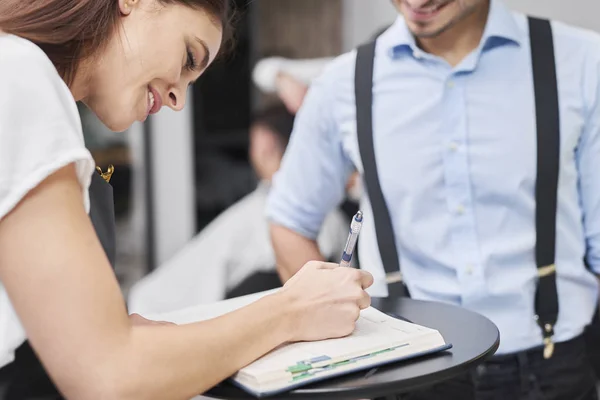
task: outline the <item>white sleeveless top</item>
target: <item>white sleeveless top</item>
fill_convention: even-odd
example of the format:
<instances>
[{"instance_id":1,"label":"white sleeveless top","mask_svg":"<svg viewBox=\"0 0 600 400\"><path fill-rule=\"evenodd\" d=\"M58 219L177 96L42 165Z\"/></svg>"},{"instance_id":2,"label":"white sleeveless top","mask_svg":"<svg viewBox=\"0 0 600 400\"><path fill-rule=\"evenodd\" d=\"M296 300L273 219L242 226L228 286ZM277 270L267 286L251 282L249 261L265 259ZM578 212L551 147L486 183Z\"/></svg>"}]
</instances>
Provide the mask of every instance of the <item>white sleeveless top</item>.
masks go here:
<instances>
[{"instance_id":1,"label":"white sleeveless top","mask_svg":"<svg viewBox=\"0 0 600 400\"><path fill-rule=\"evenodd\" d=\"M0 221L34 188L55 171L71 163L75 163L78 179L82 188L82 198L89 212L88 190L94 168L94 162L84 143L80 119L75 101L70 91L45 53L33 43L19 37L0 33ZM0 281L0 368L14 360L14 351L26 340L26 334Z\"/></svg>"}]
</instances>

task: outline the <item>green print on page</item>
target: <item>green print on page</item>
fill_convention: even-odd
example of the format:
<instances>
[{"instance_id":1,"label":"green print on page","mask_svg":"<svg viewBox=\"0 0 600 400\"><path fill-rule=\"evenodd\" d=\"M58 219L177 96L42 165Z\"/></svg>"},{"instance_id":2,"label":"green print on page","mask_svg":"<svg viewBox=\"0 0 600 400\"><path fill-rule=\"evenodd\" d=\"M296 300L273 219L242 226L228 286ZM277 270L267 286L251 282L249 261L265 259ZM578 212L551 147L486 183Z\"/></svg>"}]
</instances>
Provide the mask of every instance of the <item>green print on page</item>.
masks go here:
<instances>
[{"instance_id":1,"label":"green print on page","mask_svg":"<svg viewBox=\"0 0 600 400\"><path fill-rule=\"evenodd\" d=\"M319 363L332 359L327 356L322 356L309 360L301 361L294 365L287 368L286 371L292 373L292 381L297 381L311 377L318 373L337 368L344 365L355 363L360 360L377 356L378 355L389 352L408 345L406 344L378 351L371 353L346 360L336 362L320 367L313 367L313 364Z\"/></svg>"}]
</instances>

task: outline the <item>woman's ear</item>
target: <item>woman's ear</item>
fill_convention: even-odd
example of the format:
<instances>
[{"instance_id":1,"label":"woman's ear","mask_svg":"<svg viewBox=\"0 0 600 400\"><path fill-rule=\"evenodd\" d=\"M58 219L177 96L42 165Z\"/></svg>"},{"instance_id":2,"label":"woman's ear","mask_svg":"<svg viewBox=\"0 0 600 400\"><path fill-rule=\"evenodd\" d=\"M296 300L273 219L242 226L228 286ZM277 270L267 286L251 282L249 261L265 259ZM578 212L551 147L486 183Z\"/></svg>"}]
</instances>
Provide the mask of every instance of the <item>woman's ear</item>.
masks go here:
<instances>
[{"instance_id":1,"label":"woman's ear","mask_svg":"<svg viewBox=\"0 0 600 400\"><path fill-rule=\"evenodd\" d=\"M129 15L134 7L140 2L137 0L119 0L118 3L119 5L119 9L122 15Z\"/></svg>"}]
</instances>

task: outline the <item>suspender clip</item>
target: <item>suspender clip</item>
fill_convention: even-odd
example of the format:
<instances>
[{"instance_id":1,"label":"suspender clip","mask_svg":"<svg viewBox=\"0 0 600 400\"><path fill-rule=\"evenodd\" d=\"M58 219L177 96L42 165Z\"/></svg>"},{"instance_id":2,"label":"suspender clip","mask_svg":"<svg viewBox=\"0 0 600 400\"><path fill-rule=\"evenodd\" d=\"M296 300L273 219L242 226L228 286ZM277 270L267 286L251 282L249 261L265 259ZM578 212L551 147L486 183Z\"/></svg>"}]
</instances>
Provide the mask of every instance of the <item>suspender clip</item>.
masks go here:
<instances>
[{"instance_id":1,"label":"suspender clip","mask_svg":"<svg viewBox=\"0 0 600 400\"><path fill-rule=\"evenodd\" d=\"M402 273L399 271L395 272L391 272L386 274L386 282L387 284L391 284L395 283L402 282Z\"/></svg>"},{"instance_id":2,"label":"suspender clip","mask_svg":"<svg viewBox=\"0 0 600 400\"><path fill-rule=\"evenodd\" d=\"M537 271L538 271L538 276L541 278L551 275L556 273L556 268L555 264L550 264L550 265L539 267Z\"/></svg>"},{"instance_id":3,"label":"suspender clip","mask_svg":"<svg viewBox=\"0 0 600 400\"><path fill-rule=\"evenodd\" d=\"M543 353L544 359L549 359L552 357L554 350L554 342L552 341L553 331L553 327L552 325L547 323L544 327L544 338L543 340L544 344L544 348Z\"/></svg>"},{"instance_id":4,"label":"suspender clip","mask_svg":"<svg viewBox=\"0 0 600 400\"><path fill-rule=\"evenodd\" d=\"M107 171L103 173L100 167L96 165L96 169L98 172L108 184L114 172L114 167L112 164L108 166Z\"/></svg>"}]
</instances>

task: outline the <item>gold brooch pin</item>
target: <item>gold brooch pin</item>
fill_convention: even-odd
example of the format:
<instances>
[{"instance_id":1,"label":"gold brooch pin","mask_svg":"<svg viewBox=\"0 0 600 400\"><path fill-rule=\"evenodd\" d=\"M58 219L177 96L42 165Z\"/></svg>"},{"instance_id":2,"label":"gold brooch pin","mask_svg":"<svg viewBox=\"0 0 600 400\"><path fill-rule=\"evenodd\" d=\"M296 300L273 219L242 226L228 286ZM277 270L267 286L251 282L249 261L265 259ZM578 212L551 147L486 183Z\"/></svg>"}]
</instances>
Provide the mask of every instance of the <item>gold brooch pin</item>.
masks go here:
<instances>
[{"instance_id":1,"label":"gold brooch pin","mask_svg":"<svg viewBox=\"0 0 600 400\"><path fill-rule=\"evenodd\" d=\"M110 180L114 171L114 166L111 164L110 164L107 169L107 171L103 173L100 167L98 166L97 165L96 169L103 179L108 183Z\"/></svg>"}]
</instances>

